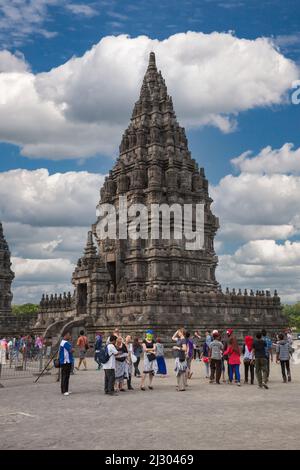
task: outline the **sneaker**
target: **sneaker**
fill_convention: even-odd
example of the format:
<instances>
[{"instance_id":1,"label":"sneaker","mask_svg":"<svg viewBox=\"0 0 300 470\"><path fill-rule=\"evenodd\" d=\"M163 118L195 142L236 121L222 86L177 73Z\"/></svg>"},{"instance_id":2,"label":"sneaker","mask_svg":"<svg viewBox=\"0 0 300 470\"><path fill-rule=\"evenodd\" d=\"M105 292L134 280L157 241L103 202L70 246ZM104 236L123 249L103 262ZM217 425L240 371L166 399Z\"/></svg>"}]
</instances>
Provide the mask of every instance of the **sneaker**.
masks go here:
<instances>
[{"instance_id":1,"label":"sneaker","mask_svg":"<svg viewBox=\"0 0 300 470\"><path fill-rule=\"evenodd\" d=\"M241 384L240 382L239 382L237 382L237 386L239 386L240 388Z\"/></svg>"},{"instance_id":2,"label":"sneaker","mask_svg":"<svg viewBox=\"0 0 300 470\"><path fill-rule=\"evenodd\" d=\"M70 393L68 392L66 392L62 395L67 396L69 396Z\"/></svg>"},{"instance_id":3,"label":"sneaker","mask_svg":"<svg viewBox=\"0 0 300 470\"><path fill-rule=\"evenodd\" d=\"M267 385L264 381L262 385L265 389L269 389L268 385Z\"/></svg>"}]
</instances>

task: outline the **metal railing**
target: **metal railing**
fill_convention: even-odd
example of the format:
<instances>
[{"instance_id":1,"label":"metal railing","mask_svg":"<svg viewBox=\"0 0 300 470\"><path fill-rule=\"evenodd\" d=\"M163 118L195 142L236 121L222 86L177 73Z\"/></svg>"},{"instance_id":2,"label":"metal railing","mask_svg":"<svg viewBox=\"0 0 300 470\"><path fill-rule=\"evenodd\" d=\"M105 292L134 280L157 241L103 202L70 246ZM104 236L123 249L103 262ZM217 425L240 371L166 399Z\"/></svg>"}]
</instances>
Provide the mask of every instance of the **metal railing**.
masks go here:
<instances>
[{"instance_id":1,"label":"metal railing","mask_svg":"<svg viewBox=\"0 0 300 470\"><path fill-rule=\"evenodd\" d=\"M51 352L48 348L43 347L42 349L34 351L24 348L22 351L18 350L12 350L8 352L5 356L2 354L0 358L0 382L6 379L21 378L26 378L31 377L37 375L42 372L49 359Z\"/></svg>"}]
</instances>

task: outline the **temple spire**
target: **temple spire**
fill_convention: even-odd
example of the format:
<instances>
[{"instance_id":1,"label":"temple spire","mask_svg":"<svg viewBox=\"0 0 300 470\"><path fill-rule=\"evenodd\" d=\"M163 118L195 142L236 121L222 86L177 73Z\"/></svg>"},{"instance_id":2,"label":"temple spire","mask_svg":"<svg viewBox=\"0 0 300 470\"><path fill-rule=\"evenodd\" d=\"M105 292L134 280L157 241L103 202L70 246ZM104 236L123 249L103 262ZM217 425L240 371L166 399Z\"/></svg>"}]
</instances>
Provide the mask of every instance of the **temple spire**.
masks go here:
<instances>
[{"instance_id":1,"label":"temple spire","mask_svg":"<svg viewBox=\"0 0 300 470\"><path fill-rule=\"evenodd\" d=\"M0 221L0 250L7 250L8 252L8 245L4 236L2 224Z\"/></svg>"},{"instance_id":2,"label":"temple spire","mask_svg":"<svg viewBox=\"0 0 300 470\"><path fill-rule=\"evenodd\" d=\"M0 221L0 316L3 314L11 314L11 303L12 299L11 286L12 281L14 278L14 274L11 268L11 264L9 247L7 242L4 236L2 224Z\"/></svg>"},{"instance_id":3,"label":"temple spire","mask_svg":"<svg viewBox=\"0 0 300 470\"><path fill-rule=\"evenodd\" d=\"M156 63L155 54L154 52L150 52L149 57L148 70L151 69L153 69L157 70Z\"/></svg>"}]
</instances>

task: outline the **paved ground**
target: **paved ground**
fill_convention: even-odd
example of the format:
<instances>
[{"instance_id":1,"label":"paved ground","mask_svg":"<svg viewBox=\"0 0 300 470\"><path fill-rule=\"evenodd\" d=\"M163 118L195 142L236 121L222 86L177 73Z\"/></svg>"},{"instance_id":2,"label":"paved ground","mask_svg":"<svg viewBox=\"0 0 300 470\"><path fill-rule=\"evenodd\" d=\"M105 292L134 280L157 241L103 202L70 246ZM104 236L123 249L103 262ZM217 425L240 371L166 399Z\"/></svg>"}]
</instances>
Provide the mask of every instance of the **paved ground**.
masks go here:
<instances>
[{"instance_id":1,"label":"paved ground","mask_svg":"<svg viewBox=\"0 0 300 470\"><path fill-rule=\"evenodd\" d=\"M138 389L139 381L133 380L134 391L128 391L117 397L106 397L103 392L103 371L97 372L91 359L88 372L82 371L71 377L71 387L73 394L68 397L61 396L54 376L43 377L38 384L33 384L29 379L2 381L6 388L0 389L0 449L155 449L300 449L300 363L292 367L293 383L282 384L280 374L280 365L272 365L270 390L260 390L255 386L245 385L239 388L235 385L210 385L204 377L204 369L203 364L193 362L194 374L187 392L179 393L175 391L175 378L173 374L173 360L168 360L169 378L155 378L153 391L142 392Z\"/></svg>"}]
</instances>

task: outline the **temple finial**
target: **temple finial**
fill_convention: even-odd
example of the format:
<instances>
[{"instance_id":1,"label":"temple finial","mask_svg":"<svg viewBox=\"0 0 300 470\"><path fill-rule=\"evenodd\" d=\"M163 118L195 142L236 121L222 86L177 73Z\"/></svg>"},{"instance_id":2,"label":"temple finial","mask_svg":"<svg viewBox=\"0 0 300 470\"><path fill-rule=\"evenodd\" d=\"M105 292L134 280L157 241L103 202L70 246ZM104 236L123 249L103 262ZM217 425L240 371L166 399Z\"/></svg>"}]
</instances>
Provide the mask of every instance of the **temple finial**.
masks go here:
<instances>
[{"instance_id":1,"label":"temple finial","mask_svg":"<svg viewBox=\"0 0 300 470\"><path fill-rule=\"evenodd\" d=\"M86 257L90 257L96 255L96 248L94 245L92 231L89 231L88 234L86 246L84 252L84 256Z\"/></svg>"},{"instance_id":2,"label":"temple finial","mask_svg":"<svg viewBox=\"0 0 300 470\"><path fill-rule=\"evenodd\" d=\"M151 68L155 68L156 70L156 63L155 54L152 50L152 52L150 52L149 57L148 69Z\"/></svg>"}]
</instances>

